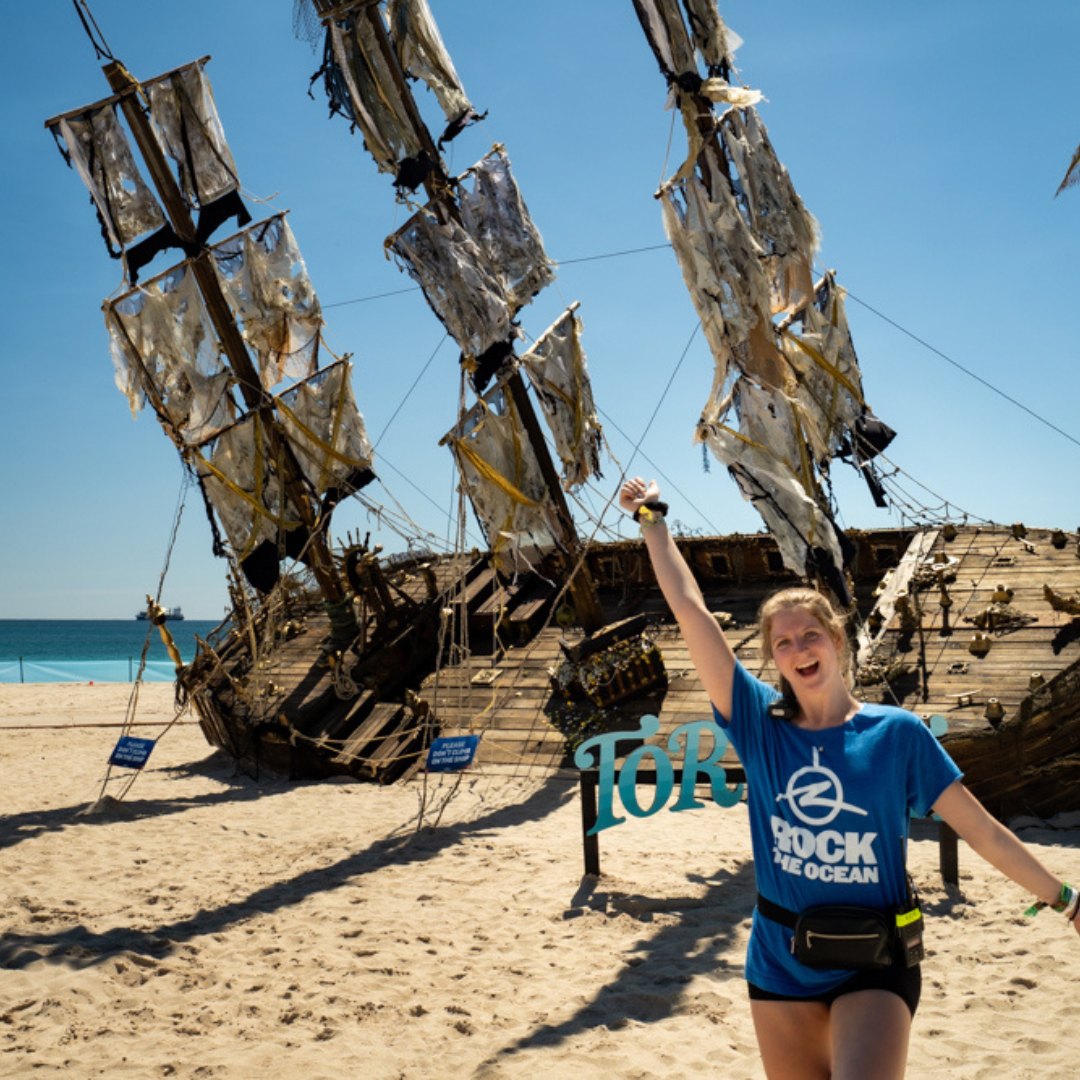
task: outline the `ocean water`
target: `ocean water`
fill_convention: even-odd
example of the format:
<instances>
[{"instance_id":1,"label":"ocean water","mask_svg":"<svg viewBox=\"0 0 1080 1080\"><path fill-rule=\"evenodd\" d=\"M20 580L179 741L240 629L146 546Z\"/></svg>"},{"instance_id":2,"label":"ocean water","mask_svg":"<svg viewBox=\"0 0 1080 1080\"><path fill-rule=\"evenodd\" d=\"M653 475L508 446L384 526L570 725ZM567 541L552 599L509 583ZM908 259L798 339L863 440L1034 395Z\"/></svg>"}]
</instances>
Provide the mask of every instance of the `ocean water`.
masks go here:
<instances>
[{"instance_id":1,"label":"ocean water","mask_svg":"<svg viewBox=\"0 0 1080 1080\"><path fill-rule=\"evenodd\" d=\"M173 681L176 672L155 626L133 619L127 620L0 620L0 682L130 682L137 676L145 645L147 662L142 677L148 681ZM166 624L174 638L183 660L188 663L195 656L195 635L205 638L218 624L217 620L188 620Z\"/></svg>"}]
</instances>

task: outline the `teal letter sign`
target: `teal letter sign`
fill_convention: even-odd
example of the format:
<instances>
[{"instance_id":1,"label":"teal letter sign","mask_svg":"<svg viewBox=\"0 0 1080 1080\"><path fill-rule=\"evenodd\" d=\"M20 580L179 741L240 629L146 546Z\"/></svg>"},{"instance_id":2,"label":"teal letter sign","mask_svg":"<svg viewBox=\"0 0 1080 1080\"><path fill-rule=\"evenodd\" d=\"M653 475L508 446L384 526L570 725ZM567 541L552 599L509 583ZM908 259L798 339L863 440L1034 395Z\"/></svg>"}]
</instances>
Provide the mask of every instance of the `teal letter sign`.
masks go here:
<instances>
[{"instance_id":1,"label":"teal letter sign","mask_svg":"<svg viewBox=\"0 0 1080 1080\"><path fill-rule=\"evenodd\" d=\"M683 754L683 768L678 799L670 808L673 813L703 806L695 797L694 789L699 777L705 777L710 785L713 800L720 806L729 807L739 802L743 792L743 784L728 788L724 769L719 763L729 742L716 722L703 720L680 725L670 734L666 749L652 744L641 745L628 755L618 777L618 790L623 807L634 817L649 817L668 803L674 784L674 768L669 755ZM587 835L592 835L623 822L627 819L614 813L614 805L616 745L622 741L643 741L655 735L659 729L659 720L653 715L642 716L638 730L606 733L586 740L577 748L574 760L579 769L598 768L598 806L597 821ZM651 758L656 772L656 792L650 805L643 809L637 799L636 784L638 769L645 758ZM712 750L706 757L702 756L702 737L706 732L711 736Z\"/></svg>"}]
</instances>

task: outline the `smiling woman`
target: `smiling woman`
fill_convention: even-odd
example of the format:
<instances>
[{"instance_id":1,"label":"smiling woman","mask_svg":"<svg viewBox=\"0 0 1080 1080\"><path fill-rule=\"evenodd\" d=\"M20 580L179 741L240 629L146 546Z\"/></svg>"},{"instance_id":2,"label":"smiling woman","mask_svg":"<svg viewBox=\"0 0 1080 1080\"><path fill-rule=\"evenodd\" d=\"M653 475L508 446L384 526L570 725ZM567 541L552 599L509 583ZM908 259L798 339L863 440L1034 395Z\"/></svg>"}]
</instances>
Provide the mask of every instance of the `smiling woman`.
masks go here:
<instances>
[{"instance_id":1,"label":"smiling woman","mask_svg":"<svg viewBox=\"0 0 1080 1080\"><path fill-rule=\"evenodd\" d=\"M805 688L822 669L822 661L838 665L845 686L851 686L851 653L843 622L823 596L812 589L794 588L775 593L765 601L759 614L763 654L778 667L781 696L789 710L798 707L793 688L796 683Z\"/></svg>"},{"instance_id":2,"label":"smiling woman","mask_svg":"<svg viewBox=\"0 0 1080 1080\"><path fill-rule=\"evenodd\" d=\"M843 620L824 596L809 588L786 590L767 600L759 613L763 650L777 668L783 696L741 666L666 526L658 484L634 478L620 488L620 507L638 520L654 571L713 704L716 720L733 745L745 770L758 897L745 966L755 1030L767 1075L790 1077L864 1076L899 1077L904 1074L911 1024L921 994L922 915L905 870L910 817L934 811L982 857L1039 898L1035 907L1054 904L1073 924L1080 906L1080 893L1055 878L1012 833L995 821L961 783L959 769L920 718L903 709L855 700L849 680L850 663Z\"/></svg>"}]
</instances>

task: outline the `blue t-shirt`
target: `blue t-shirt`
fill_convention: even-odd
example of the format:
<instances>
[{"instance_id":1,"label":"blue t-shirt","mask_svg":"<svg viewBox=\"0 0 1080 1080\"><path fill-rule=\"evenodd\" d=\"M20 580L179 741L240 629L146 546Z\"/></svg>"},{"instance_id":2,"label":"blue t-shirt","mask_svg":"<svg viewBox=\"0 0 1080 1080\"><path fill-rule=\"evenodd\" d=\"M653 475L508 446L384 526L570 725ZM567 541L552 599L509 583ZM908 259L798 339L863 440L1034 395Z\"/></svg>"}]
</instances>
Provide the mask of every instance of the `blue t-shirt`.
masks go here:
<instances>
[{"instance_id":1,"label":"blue t-shirt","mask_svg":"<svg viewBox=\"0 0 1080 1080\"><path fill-rule=\"evenodd\" d=\"M847 904L883 909L900 904L906 892L905 850L911 813L922 817L961 772L924 723L911 712L886 705L866 704L846 723L815 732L769 716L766 707L780 695L736 663L731 717L726 721L714 707L715 718L730 738L745 771L757 889L764 897L795 913L821 904ZM746 964L747 980L773 993L803 997L829 990L853 973L845 971L822 971L805 967L791 953L792 931L755 911Z\"/></svg>"}]
</instances>

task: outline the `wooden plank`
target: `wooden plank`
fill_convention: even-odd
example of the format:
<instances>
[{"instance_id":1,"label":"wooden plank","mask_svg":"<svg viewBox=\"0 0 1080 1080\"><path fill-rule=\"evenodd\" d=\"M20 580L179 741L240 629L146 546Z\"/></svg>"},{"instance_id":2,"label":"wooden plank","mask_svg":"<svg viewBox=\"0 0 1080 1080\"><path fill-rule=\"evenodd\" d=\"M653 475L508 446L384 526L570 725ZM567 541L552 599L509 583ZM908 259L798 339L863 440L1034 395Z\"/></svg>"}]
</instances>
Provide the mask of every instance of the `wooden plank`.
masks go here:
<instances>
[{"instance_id":1,"label":"wooden plank","mask_svg":"<svg viewBox=\"0 0 1080 1080\"><path fill-rule=\"evenodd\" d=\"M345 741L340 752L332 760L336 763L351 766L354 762L366 757L370 747L376 744L400 717L404 711L404 705L394 702L379 702L374 704L369 715L365 718Z\"/></svg>"}]
</instances>

